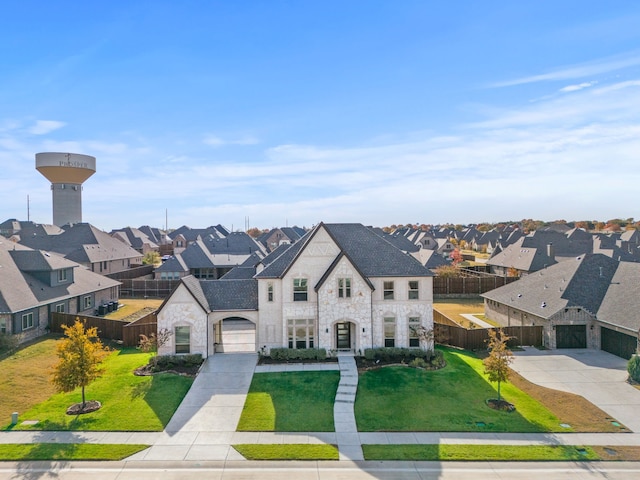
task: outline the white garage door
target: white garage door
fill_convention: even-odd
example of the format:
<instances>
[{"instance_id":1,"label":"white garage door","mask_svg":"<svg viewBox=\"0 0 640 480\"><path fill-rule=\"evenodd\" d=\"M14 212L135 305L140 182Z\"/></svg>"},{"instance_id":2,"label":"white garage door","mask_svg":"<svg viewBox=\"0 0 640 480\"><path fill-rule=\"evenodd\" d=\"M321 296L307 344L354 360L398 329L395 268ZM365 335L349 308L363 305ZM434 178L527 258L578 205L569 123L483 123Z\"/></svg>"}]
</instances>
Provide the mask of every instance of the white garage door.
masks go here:
<instances>
[{"instance_id":1,"label":"white garage door","mask_svg":"<svg viewBox=\"0 0 640 480\"><path fill-rule=\"evenodd\" d=\"M241 319L226 319L222 321L222 340L221 345L218 345L218 351L229 353L255 353L256 349L256 331L255 324L247 320Z\"/></svg>"}]
</instances>

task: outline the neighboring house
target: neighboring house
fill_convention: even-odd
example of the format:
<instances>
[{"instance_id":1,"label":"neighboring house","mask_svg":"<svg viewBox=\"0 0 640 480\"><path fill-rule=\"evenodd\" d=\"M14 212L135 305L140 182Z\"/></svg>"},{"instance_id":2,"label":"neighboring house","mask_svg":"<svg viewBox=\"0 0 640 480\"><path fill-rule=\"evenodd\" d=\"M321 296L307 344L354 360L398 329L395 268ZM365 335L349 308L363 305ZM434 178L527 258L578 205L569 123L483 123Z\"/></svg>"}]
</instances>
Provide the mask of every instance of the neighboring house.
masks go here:
<instances>
[{"instance_id":1,"label":"neighboring house","mask_svg":"<svg viewBox=\"0 0 640 480\"><path fill-rule=\"evenodd\" d=\"M601 349L626 358L636 351L640 319L640 264L631 262L619 262L601 254L587 254L548 267L515 282L483 294L485 305L485 316L505 326L540 325L544 327L544 345L549 348L584 348Z\"/></svg>"},{"instance_id":2,"label":"neighboring house","mask_svg":"<svg viewBox=\"0 0 640 480\"><path fill-rule=\"evenodd\" d=\"M32 249L0 238L0 333L21 334L21 341L26 341L46 333L51 312L92 315L99 305L119 299L119 282L89 271L77 263L67 260L56 254Z\"/></svg>"},{"instance_id":3,"label":"neighboring house","mask_svg":"<svg viewBox=\"0 0 640 480\"><path fill-rule=\"evenodd\" d=\"M431 345L421 345L413 327L420 325L433 329L432 302L432 273L411 256L399 250L370 229L360 224L328 224L320 223L295 244L280 248L262 260L253 278L246 278L246 271L227 274L240 279L199 280L191 276L183 278L181 283L164 302L158 312L158 329L165 328L174 333L170 342L160 350L160 354L179 353L202 353L205 357L217 351L268 351L273 347L342 349L363 352L365 348L388 346L427 348Z\"/></svg>"},{"instance_id":4,"label":"neighboring house","mask_svg":"<svg viewBox=\"0 0 640 480\"><path fill-rule=\"evenodd\" d=\"M275 228L259 236L257 240L265 247L267 252L271 252L281 245L294 243L305 235L306 231L299 227L295 226L293 227L287 227Z\"/></svg>"},{"instance_id":5,"label":"neighboring house","mask_svg":"<svg viewBox=\"0 0 640 480\"><path fill-rule=\"evenodd\" d=\"M534 246L528 246L526 242L527 237L523 237L514 243L504 248L496 248L491 256L487 261L487 264L490 268L492 274L503 276L523 276L542 269L553 264L557 263L552 245L548 245L547 248L538 248Z\"/></svg>"},{"instance_id":6,"label":"neighboring house","mask_svg":"<svg viewBox=\"0 0 640 480\"><path fill-rule=\"evenodd\" d=\"M159 252L159 245L148 237L145 233L138 229L130 227L126 227L126 228L114 230L110 233L111 236L120 240L143 255L143 256L150 252Z\"/></svg>"},{"instance_id":7,"label":"neighboring house","mask_svg":"<svg viewBox=\"0 0 640 480\"><path fill-rule=\"evenodd\" d=\"M455 246L450 240L450 238L437 238L437 244L436 253L442 255L447 256L455 250Z\"/></svg>"},{"instance_id":8,"label":"neighboring house","mask_svg":"<svg viewBox=\"0 0 640 480\"><path fill-rule=\"evenodd\" d=\"M45 231L20 236L20 243L34 249L55 252L60 254L69 260L79 263L95 273L99 273L104 275L121 272L142 264L142 254L109 234L87 223L80 223L72 225L65 225L60 233L54 234Z\"/></svg>"},{"instance_id":9,"label":"neighboring house","mask_svg":"<svg viewBox=\"0 0 640 480\"><path fill-rule=\"evenodd\" d=\"M180 253L186 248L188 244L197 240L204 240L210 238L224 238L230 233L227 229L220 225L212 226L202 229L196 229L183 225L169 234L169 238L175 254Z\"/></svg>"},{"instance_id":10,"label":"neighboring house","mask_svg":"<svg viewBox=\"0 0 640 480\"><path fill-rule=\"evenodd\" d=\"M204 240L200 238L190 242L182 252L174 254L173 258L169 259L154 271L154 279L170 280L181 278L188 275L192 275L200 279L219 279L235 267L242 264L253 256L264 257L264 248L248 235L242 232L233 232L222 238L209 237Z\"/></svg>"}]
</instances>

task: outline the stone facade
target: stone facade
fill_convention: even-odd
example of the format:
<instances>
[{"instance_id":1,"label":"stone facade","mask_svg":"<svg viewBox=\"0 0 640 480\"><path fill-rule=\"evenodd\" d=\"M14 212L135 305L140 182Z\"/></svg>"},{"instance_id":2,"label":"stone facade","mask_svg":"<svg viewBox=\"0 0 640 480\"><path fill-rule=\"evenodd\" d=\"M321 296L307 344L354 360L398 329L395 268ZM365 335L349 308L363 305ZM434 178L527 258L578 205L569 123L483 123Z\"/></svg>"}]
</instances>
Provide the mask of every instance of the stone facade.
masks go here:
<instances>
[{"instance_id":1,"label":"stone facade","mask_svg":"<svg viewBox=\"0 0 640 480\"><path fill-rule=\"evenodd\" d=\"M175 331L176 327L185 326L190 328L190 352L195 354L200 353L205 358L214 351L208 349L207 314L196 301L184 285L180 285L172 294L159 312L157 317L158 325L158 331L166 329L173 333L166 344L158 350L158 355L170 355L175 354L176 350L175 339Z\"/></svg>"}]
</instances>

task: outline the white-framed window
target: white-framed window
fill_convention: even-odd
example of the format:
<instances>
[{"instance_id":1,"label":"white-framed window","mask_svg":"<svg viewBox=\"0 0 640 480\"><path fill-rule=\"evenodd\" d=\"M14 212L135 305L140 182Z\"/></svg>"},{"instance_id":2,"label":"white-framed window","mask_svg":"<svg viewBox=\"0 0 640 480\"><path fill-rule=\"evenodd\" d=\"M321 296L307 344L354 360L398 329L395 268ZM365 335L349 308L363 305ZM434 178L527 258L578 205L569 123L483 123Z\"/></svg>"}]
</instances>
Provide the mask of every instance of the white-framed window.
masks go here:
<instances>
[{"instance_id":1,"label":"white-framed window","mask_svg":"<svg viewBox=\"0 0 640 480\"><path fill-rule=\"evenodd\" d=\"M349 278L339 278L338 281L338 297L341 298L350 298L351 296L351 279Z\"/></svg>"},{"instance_id":2,"label":"white-framed window","mask_svg":"<svg viewBox=\"0 0 640 480\"><path fill-rule=\"evenodd\" d=\"M175 354L190 354L190 326L175 326Z\"/></svg>"},{"instance_id":3,"label":"white-framed window","mask_svg":"<svg viewBox=\"0 0 640 480\"><path fill-rule=\"evenodd\" d=\"M395 347L395 341L396 319L393 317L384 317L384 347Z\"/></svg>"},{"instance_id":4,"label":"white-framed window","mask_svg":"<svg viewBox=\"0 0 640 480\"><path fill-rule=\"evenodd\" d=\"M289 319L287 323L288 333L288 344L289 348L297 349L304 348L314 348L315 342L315 327L313 319Z\"/></svg>"},{"instance_id":5,"label":"white-framed window","mask_svg":"<svg viewBox=\"0 0 640 480\"><path fill-rule=\"evenodd\" d=\"M64 313L65 311L65 304L63 303L59 304L58 303L55 307L55 311L58 313Z\"/></svg>"},{"instance_id":6,"label":"white-framed window","mask_svg":"<svg viewBox=\"0 0 640 480\"><path fill-rule=\"evenodd\" d=\"M408 284L408 299L411 300L418 300L419 298L419 282L417 281L409 281Z\"/></svg>"},{"instance_id":7,"label":"white-framed window","mask_svg":"<svg viewBox=\"0 0 640 480\"><path fill-rule=\"evenodd\" d=\"M6 319L2 318L1 320L0 318L0 334L6 334L7 332L7 324Z\"/></svg>"},{"instance_id":8,"label":"white-framed window","mask_svg":"<svg viewBox=\"0 0 640 480\"><path fill-rule=\"evenodd\" d=\"M267 290L267 298L268 302L273 302L274 300L274 287L273 283L268 283Z\"/></svg>"},{"instance_id":9,"label":"white-framed window","mask_svg":"<svg viewBox=\"0 0 640 480\"><path fill-rule=\"evenodd\" d=\"M22 317L22 329L23 331L34 327L34 323L33 312L28 312L30 313L23 314Z\"/></svg>"},{"instance_id":10,"label":"white-framed window","mask_svg":"<svg viewBox=\"0 0 640 480\"><path fill-rule=\"evenodd\" d=\"M91 295L87 295L83 297L83 310L86 310L92 307L93 304Z\"/></svg>"},{"instance_id":11,"label":"white-framed window","mask_svg":"<svg viewBox=\"0 0 640 480\"><path fill-rule=\"evenodd\" d=\"M67 270L65 269L60 269L62 270L58 270L58 282L61 283L66 282L67 280Z\"/></svg>"},{"instance_id":12,"label":"white-framed window","mask_svg":"<svg viewBox=\"0 0 640 480\"><path fill-rule=\"evenodd\" d=\"M307 301L308 295L308 287L306 278L294 278L293 281L293 301Z\"/></svg>"},{"instance_id":13,"label":"white-framed window","mask_svg":"<svg viewBox=\"0 0 640 480\"><path fill-rule=\"evenodd\" d=\"M409 347L420 347L420 340L417 332L421 324L419 317L409 317L409 323L408 321L409 329Z\"/></svg>"},{"instance_id":14,"label":"white-framed window","mask_svg":"<svg viewBox=\"0 0 640 480\"><path fill-rule=\"evenodd\" d=\"M393 300L394 298L394 282L392 281L384 281L383 284L383 299L386 300Z\"/></svg>"}]
</instances>

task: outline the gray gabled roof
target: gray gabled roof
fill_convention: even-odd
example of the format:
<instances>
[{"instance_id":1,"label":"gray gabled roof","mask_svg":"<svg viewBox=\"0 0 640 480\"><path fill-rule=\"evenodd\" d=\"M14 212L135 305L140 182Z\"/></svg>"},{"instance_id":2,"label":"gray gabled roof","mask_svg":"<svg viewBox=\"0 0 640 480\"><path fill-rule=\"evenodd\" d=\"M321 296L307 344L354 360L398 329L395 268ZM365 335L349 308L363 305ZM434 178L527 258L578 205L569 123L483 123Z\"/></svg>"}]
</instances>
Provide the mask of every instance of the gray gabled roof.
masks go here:
<instances>
[{"instance_id":1,"label":"gray gabled roof","mask_svg":"<svg viewBox=\"0 0 640 480\"><path fill-rule=\"evenodd\" d=\"M209 305L210 311L249 310L258 310L258 287L257 280L253 279L242 279L238 280L200 280L200 285Z\"/></svg>"},{"instance_id":2,"label":"gray gabled roof","mask_svg":"<svg viewBox=\"0 0 640 480\"><path fill-rule=\"evenodd\" d=\"M526 237L523 237L515 243L506 247L501 251L491 256L487 262L487 265L508 268L513 268L521 271L530 272L534 272L558 262L547 255L546 248L538 248L525 246L525 241Z\"/></svg>"},{"instance_id":3,"label":"gray gabled roof","mask_svg":"<svg viewBox=\"0 0 640 480\"><path fill-rule=\"evenodd\" d=\"M31 235L21 236L20 243L34 249L50 251L59 253L69 260L79 263L91 263L123 259L140 258L141 254L121 241L87 223L79 223L71 226L65 225L62 233L52 235L41 232Z\"/></svg>"},{"instance_id":4,"label":"gray gabled roof","mask_svg":"<svg viewBox=\"0 0 640 480\"><path fill-rule=\"evenodd\" d=\"M90 271L75 263L71 262L51 253L34 251L25 246L4 240L0 240L0 313L14 313L68 299L117 286L119 282ZM40 280L35 272L48 272L63 268L73 268L73 282L53 286ZM24 266L26 270L19 268Z\"/></svg>"},{"instance_id":5,"label":"gray gabled roof","mask_svg":"<svg viewBox=\"0 0 640 480\"><path fill-rule=\"evenodd\" d=\"M485 293L481 297L545 318L550 318L564 308L575 307L583 308L592 314L596 315L606 295L619 263L601 254L588 254L574 259L561 262L522 278L515 282Z\"/></svg>"},{"instance_id":6,"label":"gray gabled roof","mask_svg":"<svg viewBox=\"0 0 640 480\"><path fill-rule=\"evenodd\" d=\"M249 267L237 266L229 271L220 278L220 280L230 280L249 279L253 278L256 272L255 267L247 266Z\"/></svg>"},{"instance_id":7,"label":"gray gabled roof","mask_svg":"<svg viewBox=\"0 0 640 480\"><path fill-rule=\"evenodd\" d=\"M371 229L361 224L328 224L320 223L310 232L289 248L261 272L257 274L255 278L280 278L285 275L300 253L313 237L318 230L324 228L334 241L342 253L347 256L351 263L367 278L375 277L432 276L433 274L412 256L403 252L377 234Z\"/></svg>"}]
</instances>

